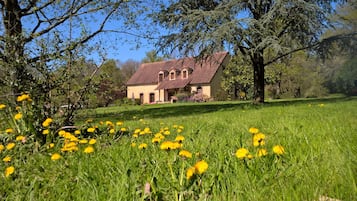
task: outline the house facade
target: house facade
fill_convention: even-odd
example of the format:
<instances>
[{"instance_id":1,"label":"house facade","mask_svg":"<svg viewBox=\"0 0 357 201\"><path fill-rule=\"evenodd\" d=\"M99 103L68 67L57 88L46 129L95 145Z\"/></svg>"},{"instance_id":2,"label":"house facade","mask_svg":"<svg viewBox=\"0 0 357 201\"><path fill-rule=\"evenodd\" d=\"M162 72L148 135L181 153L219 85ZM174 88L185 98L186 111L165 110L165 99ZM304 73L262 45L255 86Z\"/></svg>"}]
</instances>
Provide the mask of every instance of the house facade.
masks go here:
<instances>
[{"instance_id":1,"label":"house facade","mask_svg":"<svg viewBox=\"0 0 357 201\"><path fill-rule=\"evenodd\" d=\"M191 57L181 59L148 63L141 64L139 68L131 78L127 81L127 98L132 99L139 99L142 104L173 101L178 93L186 93L197 99L206 98L214 98L221 91L221 83L224 66L228 64L230 56L227 52L219 52L200 60Z\"/></svg>"}]
</instances>

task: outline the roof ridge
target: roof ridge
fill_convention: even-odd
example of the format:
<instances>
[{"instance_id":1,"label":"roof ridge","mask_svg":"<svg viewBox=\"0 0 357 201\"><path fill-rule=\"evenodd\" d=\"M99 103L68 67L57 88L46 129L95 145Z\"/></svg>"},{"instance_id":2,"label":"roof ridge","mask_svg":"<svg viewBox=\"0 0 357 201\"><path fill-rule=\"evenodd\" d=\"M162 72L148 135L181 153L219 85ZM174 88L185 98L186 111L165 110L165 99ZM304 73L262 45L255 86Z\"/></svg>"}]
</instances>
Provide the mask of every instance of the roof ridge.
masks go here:
<instances>
[{"instance_id":1,"label":"roof ridge","mask_svg":"<svg viewBox=\"0 0 357 201\"><path fill-rule=\"evenodd\" d=\"M142 65L151 64L163 63L177 61L184 60L188 60L195 59L195 57L193 56L189 56L191 57L184 57L173 59L158 61L152 62L142 63ZM226 54L229 52L227 51L219 51L221 52L216 52L212 54L206 56L209 57L214 57L216 55Z\"/></svg>"}]
</instances>

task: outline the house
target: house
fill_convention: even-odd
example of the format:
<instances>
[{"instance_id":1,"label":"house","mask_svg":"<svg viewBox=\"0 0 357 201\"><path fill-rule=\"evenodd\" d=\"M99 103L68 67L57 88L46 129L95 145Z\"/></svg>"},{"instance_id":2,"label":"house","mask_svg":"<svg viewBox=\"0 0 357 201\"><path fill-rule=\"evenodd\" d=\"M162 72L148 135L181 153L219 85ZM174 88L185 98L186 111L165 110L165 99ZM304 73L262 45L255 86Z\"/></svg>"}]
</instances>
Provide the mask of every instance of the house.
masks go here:
<instances>
[{"instance_id":1,"label":"house","mask_svg":"<svg viewBox=\"0 0 357 201\"><path fill-rule=\"evenodd\" d=\"M180 59L148 63L141 64L139 68L131 78L127 81L127 97L130 99L140 99L141 104L174 101L177 93L186 93L191 94L196 97L214 98L221 90L221 81L223 72L223 68L228 62L230 57L228 52L220 52L199 60L191 57Z\"/></svg>"}]
</instances>

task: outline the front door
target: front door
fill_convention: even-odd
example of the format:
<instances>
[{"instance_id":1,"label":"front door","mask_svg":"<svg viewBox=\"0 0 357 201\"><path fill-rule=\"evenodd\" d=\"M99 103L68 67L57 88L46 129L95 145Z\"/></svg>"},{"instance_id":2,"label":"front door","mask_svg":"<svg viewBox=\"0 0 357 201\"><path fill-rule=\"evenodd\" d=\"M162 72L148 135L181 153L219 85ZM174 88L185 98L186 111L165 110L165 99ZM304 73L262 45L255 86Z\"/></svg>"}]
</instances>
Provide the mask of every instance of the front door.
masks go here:
<instances>
[{"instance_id":1,"label":"front door","mask_svg":"<svg viewBox=\"0 0 357 201\"><path fill-rule=\"evenodd\" d=\"M144 102L144 97L143 93L140 93L140 104L143 104Z\"/></svg>"}]
</instances>

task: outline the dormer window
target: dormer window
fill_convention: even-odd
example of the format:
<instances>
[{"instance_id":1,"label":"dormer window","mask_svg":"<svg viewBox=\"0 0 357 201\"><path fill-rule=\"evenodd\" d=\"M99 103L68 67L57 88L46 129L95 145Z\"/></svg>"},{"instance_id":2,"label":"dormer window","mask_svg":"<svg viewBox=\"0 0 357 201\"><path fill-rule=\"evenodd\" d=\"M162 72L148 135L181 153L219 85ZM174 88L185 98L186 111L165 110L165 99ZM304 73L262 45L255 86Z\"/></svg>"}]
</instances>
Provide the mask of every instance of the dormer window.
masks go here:
<instances>
[{"instance_id":1,"label":"dormer window","mask_svg":"<svg viewBox=\"0 0 357 201\"><path fill-rule=\"evenodd\" d=\"M158 82L162 82L164 79L164 73L162 72L160 72L158 76Z\"/></svg>"},{"instance_id":2,"label":"dormer window","mask_svg":"<svg viewBox=\"0 0 357 201\"><path fill-rule=\"evenodd\" d=\"M171 71L170 74L170 80L175 80L175 71Z\"/></svg>"},{"instance_id":3,"label":"dormer window","mask_svg":"<svg viewBox=\"0 0 357 201\"><path fill-rule=\"evenodd\" d=\"M187 79L188 77L188 71L185 69L183 69L182 72L182 79Z\"/></svg>"}]
</instances>

